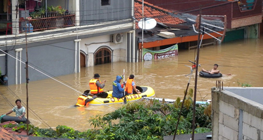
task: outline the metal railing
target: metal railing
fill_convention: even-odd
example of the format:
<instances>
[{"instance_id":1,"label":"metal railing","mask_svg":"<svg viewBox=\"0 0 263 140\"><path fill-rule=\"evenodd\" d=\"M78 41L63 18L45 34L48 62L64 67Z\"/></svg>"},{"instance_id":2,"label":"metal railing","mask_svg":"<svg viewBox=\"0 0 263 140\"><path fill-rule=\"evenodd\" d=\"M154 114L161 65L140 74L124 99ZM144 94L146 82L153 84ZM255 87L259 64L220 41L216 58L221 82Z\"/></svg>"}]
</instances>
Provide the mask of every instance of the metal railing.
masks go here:
<instances>
[{"instance_id":1,"label":"metal railing","mask_svg":"<svg viewBox=\"0 0 263 140\"><path fill-rule=\"evenodd\" d=\"M47 17L44 16L40 18L30 19L29 18L27 23L26 25L26 20L20 20L19 24L20 28L20 33L24 32L27 27L30 29L28 29L29 31L27 32L34 32L39 31L50 30L58 28L64 28L68 27L75 26L75 14L70 14L66 15L58 15Z\"/></svg>"}]
</instances>

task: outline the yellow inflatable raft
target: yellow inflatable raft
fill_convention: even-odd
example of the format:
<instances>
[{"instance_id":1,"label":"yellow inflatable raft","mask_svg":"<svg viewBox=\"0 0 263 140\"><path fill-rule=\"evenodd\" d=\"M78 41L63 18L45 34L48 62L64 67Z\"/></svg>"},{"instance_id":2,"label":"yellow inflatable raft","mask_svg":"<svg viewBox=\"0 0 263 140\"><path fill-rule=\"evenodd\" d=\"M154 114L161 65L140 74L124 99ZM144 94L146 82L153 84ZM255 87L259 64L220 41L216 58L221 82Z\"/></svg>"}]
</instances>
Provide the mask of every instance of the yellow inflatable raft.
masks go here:
<instances>
[{"instance_id":1,"label":"yellow inflatable raft","mask_svg":"<svg viewBox=\"0 0 263 140\"><path fill-rule=\"evenodd\" d=\"M124 98L120 98L112 97L112 91L110 91L106 93L108 93L108 97L106 98L97 98L93 99L92 96L88 95L87 94L87 93L80 96L79 96L77 101L76 106L80 106L95 105L102 105L113 104L122 103L124 102ZM125 96L127 101L127 102L134 101L141 99L143 97L150 97L155 95L155 94L154 90L150 87L146 86L138 86L136 88L142 93L138 94L134 94L128 95Z\"/></svg>"}]
</instances>

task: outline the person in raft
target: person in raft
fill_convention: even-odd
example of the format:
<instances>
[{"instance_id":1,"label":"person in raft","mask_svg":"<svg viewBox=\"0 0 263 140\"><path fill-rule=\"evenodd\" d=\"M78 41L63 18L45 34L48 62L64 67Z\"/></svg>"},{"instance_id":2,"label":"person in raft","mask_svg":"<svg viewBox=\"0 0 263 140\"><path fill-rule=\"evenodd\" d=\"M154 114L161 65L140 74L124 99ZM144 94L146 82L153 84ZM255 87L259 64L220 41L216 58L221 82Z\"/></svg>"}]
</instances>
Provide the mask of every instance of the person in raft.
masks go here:
<instances>
[{"instance_id":1,"label":"person in raft","mask_svg":"<svg viewBox=\"0 0 263 140\"><path fill-rule=\"evenodd\" d=\"M112 96L117 98L121 98L124 97L124 88L123 90L121 83L120 85L122 78L123 80L122 76L118 76L120 75L116 76L116 79L113 83L113 91Z\"/></svg>"},{"instance_id":2,"label":"person in raft","mask_svg":"<svg viewBox=\"0 0 263 140\"><path fill-rule=\"evenodd\" d=\"M212 70L210 71L208 71L204 69L202 69L202 71L210 74L216 74L221 72L216 68L218 68L218 64L214 64L214 66Z\"/></svg>"},{"instance_id":3,"label":"person in raft","mask_svg":"<svg viewBox=\"0 0 263 140\"><path fill-rule=\"evenodd\" d=\"M103 98L107 98L108 94L105 92L103 92L103 88L105 87L106 80L105 80L102 82L99 80L100 76L99 74L94 74L94 78L89 81L90 91L91 95L92 93L93 98L99 97Z\"/></svg>"},{"instance_id":4,"label":"person in raft","mask_svg":"<svg viewBox=\"0 0 263 140\"><path fill-rule=\"evenodd\" d=\"M134 94L133 93L134 90L136 93L140 93L140 92L137 88L136 90L136 86L134 80L134 76L132 73L127 80L126 83L125 91L126 95Z\"/></svg>"},{"instance_id":5,"label":"person in raft","mask_svg":"<svg viewBox=\"0 0 263 140\"><path fill-rule=\"evenodd\" d=\"M18 99L15 101L16 105L17 106L13 107L13 109L4 115L8 115L12 113L13 112L17 113L16 114L16 118L17 117L20 119L24 118L23 119L25 118L26 111L25 106L24 108L21 104L21 100L19 99Z\"/></svg>"}]
</instances>

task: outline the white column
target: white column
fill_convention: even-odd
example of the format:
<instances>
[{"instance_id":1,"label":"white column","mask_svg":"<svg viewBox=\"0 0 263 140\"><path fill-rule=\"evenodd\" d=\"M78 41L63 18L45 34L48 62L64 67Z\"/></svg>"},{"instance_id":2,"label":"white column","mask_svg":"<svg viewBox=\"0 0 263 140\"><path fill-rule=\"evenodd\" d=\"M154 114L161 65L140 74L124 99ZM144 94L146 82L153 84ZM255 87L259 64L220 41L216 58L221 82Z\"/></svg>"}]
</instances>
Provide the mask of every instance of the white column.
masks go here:
<instances>
[{"instance_id":1,"label":"white column","mask_svg":"<svg viewBox=\"0 0 263 140\"><path fill-rule=\"evenodd\" d=\"M22 61L22 50L20 51L20 83L19 84L21 84L22 83L22 80L21 79L22 79L21 68L22 68L22 64L21 61ZM21 48L22 49L22 48Z\"/></svg>"},{"instance_id":2,"label":"white column","mask_svg":"<svg viewBox=\"0 0 263 140\"><path fill-rule=\"evenodd\" d=\"M78 73L80 73L80 43L81 39L79 39L78 44Z\"/></svg>"},{"instance_id":3,"label":"white column","mask_svg":"<svg viewBox=\"0 0 263 140\"><path fill-rule=\"evenodd\" d=\"M133 18L134 16L134 0L132 0L132 5L131 14ZM136 25L136 21L134 19L133 22L133 28L135 31L135 26L136 26L135 23Z\"/></svg>"},{"instance_id":4,"label":"white column","mask_svg":"<svg viewBox=\"0 0 263 140\"><path fill-rule=\"evenodd\" d=\"M15 62L16 60L15 65L15 84L18 84L18 60L22 60L21 59L21 51L24 49L20 48L19 49L15 49L16 54L16 58ZM20 62L20 69L19 67L20 71L19 75L20 73L20 80L19 80L21 84L21 61ZM20 53L20 59L18 57Z\"/></svg>"},{"instance_id":5,"label":"white column","mask_svg":"<svg viewBox=\"0 0 263 140\"><path fill-rule=\"evenodd\" d=\"M13 0L11 1L12 5L11 3L12 7L11 9L12 11L12 34L19 34L19 12L20 11L16 12L16 7L18 4L18 0Z\"/></svg>"},{"instance_id":6,"label":"white column","mask_svg":"<svg viewBox=\"0 0 263 140\"><path fill-rule=\"evenodd\" d=\"M130 42L129 47L130 45L129 50L130 54L129 57L130 55L129 62L132 62L132 41L131 43L132 39L131 41L132 36L132 32L128 33L130 34L129 37L129 44Z\"/></svg>"},{"instance_id":7,"label":"white column","mask_svg":"<svg viewBox=\"0 0 263 140\"><path fill-rule=\"evenodd\" d=\"M73 41L75 41L75 66L74 71L75 73L80 72L80 43L81 39L77 39Z\"/></svg>"},{"instance_id":8,"label":"white column","mask_svg":"<svg viewBox=\"0 0 263 140\"><path fill-rule=\"evenodd\" d=\"M16 54L15 67L15 84L17 84L17 70L18 68L17 69L18 65L17 67L18 63L17 61L18 59L18 52L16 50Z\"/></svg>"},{"instance_id":9,"label":"white column","mask_svg":"<svg viewBox=\"0 0 263 140\"><path fill-rule=\"evenodd\" d=\"M75 39L75 63L74 72L77 73L77 41Z\"/></svg>"},{"instance_id":10,"label":"white column","mask_svg":"<svg viewBox=\"0 0 263 140\"><path fill-rule=\"evenodd\" d=\"M80 7L79 0L76 0L76 7L75 20L75 25L78 26L80 25L80 10L79 5Z\"/></svg>"}]
</instances>

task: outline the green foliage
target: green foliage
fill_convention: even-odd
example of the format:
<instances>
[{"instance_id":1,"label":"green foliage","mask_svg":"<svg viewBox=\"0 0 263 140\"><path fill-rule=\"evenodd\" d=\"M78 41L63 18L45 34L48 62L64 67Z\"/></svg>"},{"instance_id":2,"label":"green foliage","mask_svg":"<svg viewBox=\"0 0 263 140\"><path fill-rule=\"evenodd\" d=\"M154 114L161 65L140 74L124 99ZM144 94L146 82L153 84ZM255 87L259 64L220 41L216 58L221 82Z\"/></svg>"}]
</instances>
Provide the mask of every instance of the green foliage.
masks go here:
<instances>
[{"instance_id":1,"label":"green foliage","mask_svg":"<svg viewBox=\"0 0 263 140\"><path fill-rule=\"evenodd\" d=\"M1 68L0 66L0 77L2 75Z\"/></svg>"},{"instance_id":2,"label":"green foliage","mask_svg":"<svg viewBox=\"0 0 263 140\"><path fill-rule=\"evenodd\" d=\"M241 87L251 87L251 85L247 83L243 83L242 82Z\"/></svg>"},{"instance_id":3,"label":"green foliage","mask_svg":"<svg viewBox=\"0 0 263 140\"><path fill-rule=\"evenodd\" d=\"M12 128L13 131L20 132L23 130L27 130L27 124L22 123L18 124L10 124L12 123L4 125L1 127L6 128ZM36 135L37 132L39 128L29 124L28 127L28 132L31 136L32 133L32 135Z\"/></svg>"},{"instance_id":4,"label":"green foliage","mask_svg":"<svg viewBox=\"0 0 263 140\"><path fill-rule=\"evenodd\" d=\"M238 80L237 82L238 86L245 87L251 87L253 86L247 83L240 83Z\"/></svg>"},{"instance_id":5,"label":"green foliage","mask_svg":"<svg viewBox=\"0 0 263 140\"><path fill-rule=\"evenodd\" d=\"M180 98L178 98L176 102L172 104L159 103L159 101L153 100L134 103L129 103L121 108L111 113L106 114L103 117L99 116L90 119L90 123L95 127L100 127L100 133L96 135L96 139L118 139L116 140L125 139L162 139L163 136L170 135L174 134L176 121L177 121L179 111L179 107L181 106ZM211 131L211 118L209 114L204 111L209 112L210 106L208 105L196 105L196 133L202 133ZM192 112L192 102L190 104L185 106L182 111L182 115L180 119L179 127L176 134L184 134L191 133L191 126L193 113ZM192 101L191 96L191 89L188 93L187 100ZM119 119L119 123L113 124L110 122L117 119Z\"/></svg>"},{"instance_id":6,"label":"green foliage","mask_svg":"<svg viewBox=\"0 0 263 140\"><path fill-rule=\"evenodd\" d=\"M60 6L55 6L57 7L53 6L48 6L47 9L47 13L51 13L51 16L63 15L64 14L66 10L64 9ZM46 9L45 8L41 8L38 12L34 12L30 13L30 15L33 19L38 18L40 18L44 16L46 12Z\"/></svg>"},{"instance_id":7,"label":"green foliage","mask_svg":"<svg viewBox=\"0 0 263 140\"><path fill-rule=\"evenodd\" d=\"M47 6L47 10L49 13L53 13L64 14L66 10L64 9L60 6L55 6L57 7L53 6L49 6L48 8Z\"/></svg>"},{"instance_id":8,"label":"green foliage","mask_svg":"<svg viewBox=\"0 0 263 140\"><path fill-rule=\"evenodd\" d=\"M172 104L167 104L164 102L160 102L156 100L144 101L133 103L129 103L125 105L121 108L103 116L98 115L93 117L89 120L90 124L96 129L91 129L84 132L80 132L66 126L57 126L55 130L51 129L42 129L35 127L31 126L31 131L35 136L44 137L62 138L75 139L79 139L81 138L89 140L123 140L127 139L136 140L159 140L163 138L163 136L175 134L175 125L177 121L181 105L180 98L178 98L176 103ZM196 127L195 132L200 133L211 132L211 105L196 105ZM191 123L193 114L192 109L193 109L191 96L192 90L189 90L187 97L187 101L191 101L191 104L186 103L185 107L183 108L178 129L176 133L179 134L186 134L191 133L192 129ZM8 127L13 128L14 131L18 131L20 129L25 129L25 125L19 124L18 126L16 125L8 124L3 127ZM113 123L111 122L118 119L118 123Z\"/></svg>"}]
</instances>

